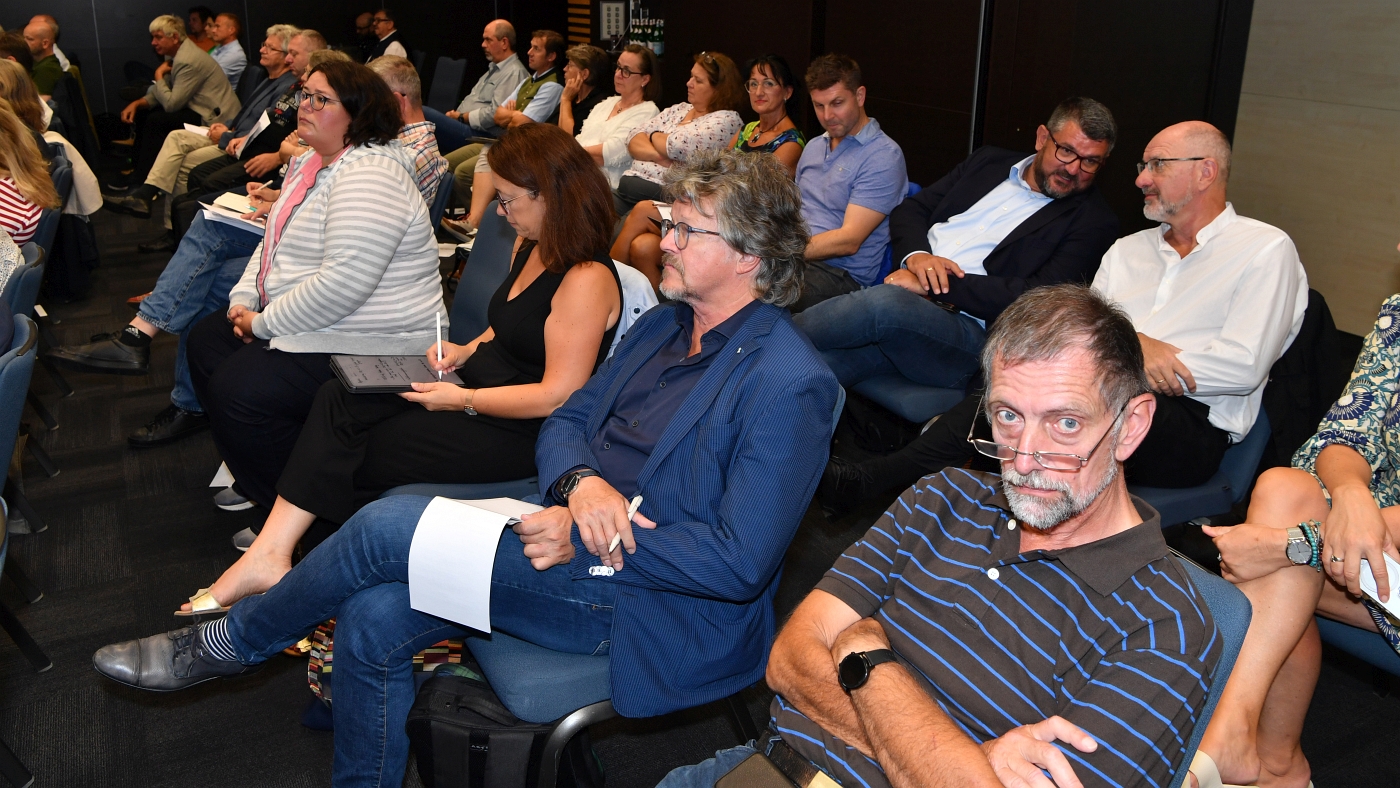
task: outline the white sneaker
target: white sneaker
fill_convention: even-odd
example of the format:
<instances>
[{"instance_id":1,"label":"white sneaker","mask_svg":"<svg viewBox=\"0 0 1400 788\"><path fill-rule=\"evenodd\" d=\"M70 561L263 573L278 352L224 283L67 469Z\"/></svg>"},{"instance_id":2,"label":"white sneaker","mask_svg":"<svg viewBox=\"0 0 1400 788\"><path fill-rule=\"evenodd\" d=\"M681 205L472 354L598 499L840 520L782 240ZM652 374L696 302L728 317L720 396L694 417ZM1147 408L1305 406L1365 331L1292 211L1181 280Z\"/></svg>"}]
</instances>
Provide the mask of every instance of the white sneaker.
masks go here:
<instances>
[{"instance_id":1,"label":"white sneaker","mask_svg":"<svg viewBox=\"0 0 1400 788\"><path fill-rule=\"evenodd\" d=\"M235 491L233 487L227 487L214 496L214 502L217 507L226 511L239 511L248 509L256 506L254 502Z\"/></svg>"},{"instance_id":2,"label":"white sneaker","mask_svg":"<svg viewBox=\"0 0 1400 788\"><path fill-rule=\"evenodd\" d=\"M257 534L250 528L245 528L232 537L232 543L235 548L241 552L245 552L250 548L257 536Z\"/></svg>"}]
</instances>

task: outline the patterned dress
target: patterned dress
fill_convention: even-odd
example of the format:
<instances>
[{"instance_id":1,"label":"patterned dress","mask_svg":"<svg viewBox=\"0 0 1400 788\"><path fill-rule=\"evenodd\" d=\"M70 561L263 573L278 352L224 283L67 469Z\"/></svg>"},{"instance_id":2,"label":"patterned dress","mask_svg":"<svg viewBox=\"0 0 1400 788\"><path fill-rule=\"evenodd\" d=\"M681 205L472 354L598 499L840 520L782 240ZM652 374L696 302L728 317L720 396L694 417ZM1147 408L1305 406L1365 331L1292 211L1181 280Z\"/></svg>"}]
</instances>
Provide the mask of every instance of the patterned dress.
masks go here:
<instances>
[{"instance_id":1,"label":"patterned dress","mask_svg":"<svg viewBox=\"0 0 1400 788\"><path fill-rule=\"evenodd\" d=\"M678 162L687 161L690 155L700 150L715 150L724 148L740 129L743 122L737 112L729 110L718 110L696 118L682 125L682 120L692 107L689 103L682 102L667 109L634 130L633 135L660 132L667 134L667 157ZM656 183L662 183L667 168L650 161L634 161L631 168L622 174L637 176Z\"/></svg>"},{"instance_id":2,"label":"patterned dress","mask_svg":"<svg viewBox=\"0 0 1400 788\"><path fill-rule=\"evenodd\" d=\"M1317 458L1325 447L1336 444L1351 447L1367 460L1372 470L1370 490L1380 508L1400 505L1400 293L1384 301L1372 332L1366 338L1351 378L1341 396L1322 420L1316 433L1294 455L1292 464L1315 475ZM1400 628L1369 600L1363 600L1382 633L1393 648L1400 652ZM1323 484L1324 495L1331 498Z\"/></svg>"}]
</instances>

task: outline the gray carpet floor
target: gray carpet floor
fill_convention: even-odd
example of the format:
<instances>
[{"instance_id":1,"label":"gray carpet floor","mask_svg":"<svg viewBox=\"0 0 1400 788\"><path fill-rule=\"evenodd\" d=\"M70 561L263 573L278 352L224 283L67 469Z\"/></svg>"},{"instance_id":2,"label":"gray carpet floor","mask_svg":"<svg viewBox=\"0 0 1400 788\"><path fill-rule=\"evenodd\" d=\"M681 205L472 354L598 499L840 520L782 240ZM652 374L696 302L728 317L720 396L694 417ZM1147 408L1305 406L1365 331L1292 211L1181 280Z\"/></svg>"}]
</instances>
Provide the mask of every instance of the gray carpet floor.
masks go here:
<instances>
[{"instance_id":1,"label":"gray carpet floor","mask_svg":"<svg viewBox=\"0 0 1400 788\"><path fill-rule=\"evenodd\" d=\"M0 735L36 775L38 786L131 786L292 787L330 785L331 735L301 727L299 717L308 700L304 660L278 656L258 675L169 695L142 693L102 680L90 668L91 653L104 644L176 627L172 612L184 598L213 579L236 558L228 537L264 516L258 509L232 514L215 509L208 484L219 462L207 433L168 447L142 451L127 449L124 438L167 404L176 343L166 335L154 343L152 374L138 378L69 374L75 395L61 400L48 376L36 370L34 388L62 422L58 431L35 433L62 471L49 479L29 457L24 467L28 496L50 526L43 533L13 538L13 558L46 593L39 603L28 605L9 582L0 586L0 595L51 657L54 669L36 675L9 639L0 635ZM1400 764L1387 754L1400 750L1400 699L1375 694L1369 672L1329 652L1304 736L1318 786L1400 786ZM592 729L595 746L612 788L652 787L670 768L702 759L739 738L720 703L660 718L610 721ZM136 254L134 245L158 235L157 224L101 212L95 216L103 257L87 299L51 307L60 341L73 342L122 326L132 315L124 299L150 289L167 257ZM838 554L880 515L878 501L829 524L817 509L810 510L789 553L779 600L780 613L791 610ZM762 719L771 696L761 684L744 695L755 719ZM404 785L420 784L411 768Z\"/></svg>"}]
</instances>

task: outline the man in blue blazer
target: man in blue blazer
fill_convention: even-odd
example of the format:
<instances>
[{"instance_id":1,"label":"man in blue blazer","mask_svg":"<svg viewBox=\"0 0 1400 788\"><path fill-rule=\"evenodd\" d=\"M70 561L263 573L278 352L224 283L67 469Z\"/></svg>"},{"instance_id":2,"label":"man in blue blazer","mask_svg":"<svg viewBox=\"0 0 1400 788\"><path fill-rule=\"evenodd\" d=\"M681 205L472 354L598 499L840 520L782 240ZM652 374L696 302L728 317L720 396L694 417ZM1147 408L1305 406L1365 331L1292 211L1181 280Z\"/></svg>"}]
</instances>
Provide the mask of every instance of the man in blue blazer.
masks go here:
<instances>
[{"instance_id":1,"label":"man in blue blazer","mask_svg":"<svg viewBox=\"0 0 1400 788\"><path fill-rule=\"evenodd\" d=\"M527 517L496 547L489 607L493 629L557 651L611 655L612 704L625 716L651 716L724 697L762 678L775 628L773 605L782 558L809 503L827 456L838 382L783 309L800 295L807 232L795 183L774 159L722 150L674 167L668 175L674 213L663 225L663 292L675 302L655 308L635 323L611 360L545 422L537 443L537 464L548 509ZM93 657L99 673L143 690L173 690L253 670L328 617L336 616L335 785L399 784L409 755L404 723L413 700L412 656L433 643L468 633L464 627L411 609L407 568L413 533L429 499L398 495L366 506L268 591L236 602L226 618L104 648ZM629 499L644 498L632 519Z\"/></svg>"},{"instance_id":2,"label":"man in blue blazer","mask_svg":"<svg viewBox=\"0 0 1400 788\"><path fill-rule=\"evenodd\" d=\"M975 374L986 334L1001 311L1029 288L1068 282L1090 283L1102 256L1120 232L1118 220L1092 182L1116 140L1116 124L1108 109L1090 98L1073 98L1061 103L1037 132L1034 155L990 147L980 148L942 179L900 204L889 216L895 268L883 282L897 287L872 287L823 302L796 317L797 326L807 333L845 387L892 371L925 386L964 388Z\"/></svg>"}]
</instances>

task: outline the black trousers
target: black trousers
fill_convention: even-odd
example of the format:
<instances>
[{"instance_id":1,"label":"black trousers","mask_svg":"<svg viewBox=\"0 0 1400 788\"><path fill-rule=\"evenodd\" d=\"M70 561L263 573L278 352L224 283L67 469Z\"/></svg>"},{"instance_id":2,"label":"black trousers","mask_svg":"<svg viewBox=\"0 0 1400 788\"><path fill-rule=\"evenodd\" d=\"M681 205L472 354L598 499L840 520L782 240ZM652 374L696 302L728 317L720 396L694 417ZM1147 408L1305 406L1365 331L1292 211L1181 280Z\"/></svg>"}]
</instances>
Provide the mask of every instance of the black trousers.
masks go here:
<instances>
[{"instance_id":1,"label":"black trousers","mask_svg":"<svg viewBox=\"0 0 1400 788\"><path fill-rule=\"evenodd\" d=\"M276 498L276 483L288 461L319 388L334 376L327 353L289 353L272 349L264 339L245 344L233 331L225 316L227 309L223 307L194 325L187 340L187 359L194 388L209 417L216 447L241 489L249 498L270 509Z\"/></svg>"},{"instance_id":2,"label":"black trousers","mask_svg":"<svg viewBox=\"0 0 1400 788\"><path fill-rule=\"evenodd\" d=\"M137 130L135 143L138 153L133 174L134 183L144 182L156 160L167 135L171 131L182 129L186 123L202 125L203 121L199 114L189 109L185 109L169 112L159 109L145 111L143 118L138 118L136 125Z\"/></svg>"},{"instance_id":3,"label":"black trousers","mask_svg":"<svg viewBox=\"0 0 1400 788\"><path fill-rule=\"evenodd\" d=\"M1156 394L1157 409L1148 435L1124 465L1125 479L1134 484L1165 488L1183 488L1204 484L1216 472L1229 444L1229 434L1208 422L1209 407L1188 397L1173 397ZM970 460L974 469L995 473L1000 471L997 461L978 454L967 440L970 428L974 437L991 440L991 426L980 414L981 392L974 392L945 413L926 431L906 447L888 456L868 461L864 466L882 489L908 487L921 477L949 467L961 467Z\"/></svg>"},{"instance_id":4,"label":"black trousers","mask_svg":"<svg viewBox=\"0 0 1400 788\"><path fill-rule=\"evenodd\" d=\"M845 269L818 261L808 261L805 266L803 290L797 302L789 307L791 313L796 314L823 301L861 289L861 287Z\"/></svg>"},{"instance_id":5,"label":"black trousers","mask_svg":"<svg viewBox=\"0 0 1400 788\"><path fill-rule=\"evenodd\" d=\"M518 420L469 415L460 411L431 411L394 394L352 394L337 379L322 384L277 487L278 493L294 505L338 526L391 487L413 483L457 484L499 482L526 478L535 475L535 442L543 419Z\"/></svg>"}]
</instances>

